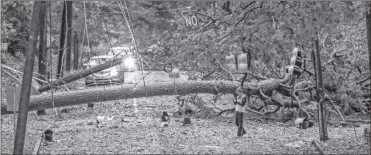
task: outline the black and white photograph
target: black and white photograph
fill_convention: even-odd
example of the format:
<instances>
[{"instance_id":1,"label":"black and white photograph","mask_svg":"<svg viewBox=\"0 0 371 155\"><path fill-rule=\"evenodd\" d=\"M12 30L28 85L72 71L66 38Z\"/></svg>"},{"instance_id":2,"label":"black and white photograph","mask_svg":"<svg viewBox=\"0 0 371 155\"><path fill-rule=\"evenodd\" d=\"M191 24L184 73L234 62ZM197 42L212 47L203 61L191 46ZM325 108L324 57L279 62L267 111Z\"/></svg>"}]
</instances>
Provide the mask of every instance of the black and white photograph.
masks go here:
<instances>
[{"instance_id":1,"label":"black and white photograph","mask_svg":"<svg viewBox=\"0 0 371 155\"><path fill-rule=\"evenodd\" d=\"M160 1L142 0L114 1L110 0L66 1L57 0L41 1L31 1L1 0L0 46L1 50L1 111L0 154L215 154L370 154L371 52L371 1L334 1L224 0L215 1L205 0L164 0Z\"/></svg>"}]
</instances>

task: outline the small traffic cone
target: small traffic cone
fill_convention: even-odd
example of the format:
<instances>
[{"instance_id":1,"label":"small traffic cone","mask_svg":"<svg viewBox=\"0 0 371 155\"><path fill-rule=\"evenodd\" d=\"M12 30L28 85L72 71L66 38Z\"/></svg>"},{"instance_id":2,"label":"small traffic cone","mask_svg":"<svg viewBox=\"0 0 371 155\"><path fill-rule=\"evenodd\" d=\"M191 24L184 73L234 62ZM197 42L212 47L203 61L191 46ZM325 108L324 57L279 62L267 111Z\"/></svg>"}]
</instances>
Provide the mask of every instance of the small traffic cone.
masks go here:
<instances>
[{"instance_id":1,"label":"small traffic cone","mask_svg":"<svg viewBox=\"0 0 371 155\"><path fill-rule=\"evenodd\" d=\"M183 125L191 124L191 119L189 117L185 117L184 120L184 124Z\"/></svg>"}]
</instances>

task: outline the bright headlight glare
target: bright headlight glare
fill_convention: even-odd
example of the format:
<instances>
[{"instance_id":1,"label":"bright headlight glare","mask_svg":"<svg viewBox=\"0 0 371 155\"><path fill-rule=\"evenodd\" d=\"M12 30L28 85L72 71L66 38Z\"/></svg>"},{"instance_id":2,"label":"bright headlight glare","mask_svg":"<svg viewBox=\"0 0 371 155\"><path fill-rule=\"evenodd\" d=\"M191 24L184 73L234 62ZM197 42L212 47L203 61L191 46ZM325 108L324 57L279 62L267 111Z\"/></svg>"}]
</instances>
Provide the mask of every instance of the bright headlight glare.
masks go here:
<instances>
[{"instance_id":1,"label":"bright headlight glare","mask_svg":"<svg viewBox=\"0 0 371 155\"><path fill-rule=\"evenodd\" d=\"M135 60L132 58L130 57L126 59L125 62L124 62L127 67L132 68L135 66Z\"/></svg>"}]
</instances>

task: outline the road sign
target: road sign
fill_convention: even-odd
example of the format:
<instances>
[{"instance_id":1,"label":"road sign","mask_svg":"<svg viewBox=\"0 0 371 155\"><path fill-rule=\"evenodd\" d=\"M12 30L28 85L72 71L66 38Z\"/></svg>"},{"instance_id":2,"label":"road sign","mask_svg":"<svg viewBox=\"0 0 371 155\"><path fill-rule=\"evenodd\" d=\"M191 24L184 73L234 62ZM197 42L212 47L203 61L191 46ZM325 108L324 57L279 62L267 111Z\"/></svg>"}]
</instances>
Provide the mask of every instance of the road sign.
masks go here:
<instances>
[{"instance_id":1,"label":"road sign","mask_svg":"<svg viewBox=\"0 0 371 155\"><path fill-rule=\"evenodd\" d=\"M192 15L185 16L185 24L187 28L192 28L190 27L198 26L199 24L199 20L197 15L195 14L190 14Z\"/></svg>"},{"instance_id":2,"label":"road sign","mask_svg":"<svg viewBox=\"0 0 371 155\"><path fill-rule=\"evenodd\" d=\"M199 14L195 11L189 10L182 13L185 22L185 26L190 29L194 29L201 28L205 26L210 22L211 22L209 18L205 16L201 15L203 14Z\"/></svg>"},{"instance_id":3,"label":"road sign","mask_svg":"<svg viewBox=\"0 0 371 155\"><path fill-rule=\"evenodd\" d=\"M8 86L6 87L7 103L7 111L18 111L20 98L21 88L22 87L18 87Z\"/></svg>"}]
</instances>

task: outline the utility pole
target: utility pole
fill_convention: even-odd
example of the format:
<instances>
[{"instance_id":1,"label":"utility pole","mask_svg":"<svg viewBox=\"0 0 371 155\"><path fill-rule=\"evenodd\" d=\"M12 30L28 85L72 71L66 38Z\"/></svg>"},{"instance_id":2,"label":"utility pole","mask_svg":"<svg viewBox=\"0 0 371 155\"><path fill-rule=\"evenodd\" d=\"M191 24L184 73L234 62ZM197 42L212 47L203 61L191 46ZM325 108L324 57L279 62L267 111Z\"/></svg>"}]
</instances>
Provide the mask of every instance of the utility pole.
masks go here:
<instances>
[{"instance_id":1,"label":"utility pole","mask_svg":"<svg viewBox=\"0 0 371 155\"><path fill-rule=\"evenodd\" d=\"M23 154L25 135L27 122L28 110L28 105L31 91L31 87L33 70L35 54L35 49L37 41L38 32L40 23L40 13L44 13L46 12L41 12L41 8L46 7L46 1L35 1L34 4L32 16L28 43L27 47L25 65L23 74L21 92L20 99L18 120L16 129L16 133L15 137L13 154Z\"/></svg>"},{"instance_id":2,"label":"utility pole","mask_svg":"<svg viewBox=\"0 0 371 155\"><path fill-rule=\"evenodd\" d=\"M318 34L316 33L315 45L315 49L316 50L312 51L312 59L314 63L315 72L316 82L316 99L317 103L319 103L318 111L319 125L320 140L323 141L329 140L327 128L326 114L326 110L324 107L324 97L323 86L322 73L320 55L319 42L318 38Z\"/></svg>"}]
</instances>

